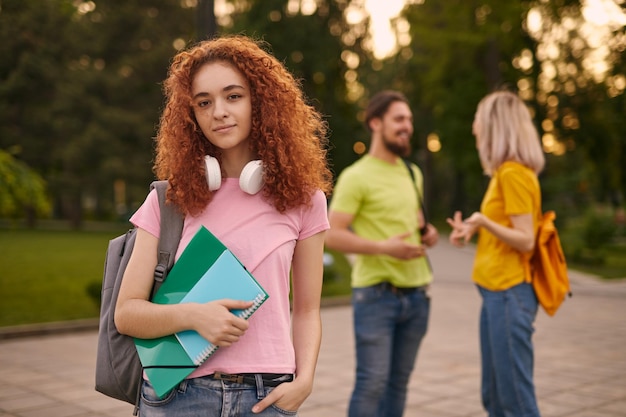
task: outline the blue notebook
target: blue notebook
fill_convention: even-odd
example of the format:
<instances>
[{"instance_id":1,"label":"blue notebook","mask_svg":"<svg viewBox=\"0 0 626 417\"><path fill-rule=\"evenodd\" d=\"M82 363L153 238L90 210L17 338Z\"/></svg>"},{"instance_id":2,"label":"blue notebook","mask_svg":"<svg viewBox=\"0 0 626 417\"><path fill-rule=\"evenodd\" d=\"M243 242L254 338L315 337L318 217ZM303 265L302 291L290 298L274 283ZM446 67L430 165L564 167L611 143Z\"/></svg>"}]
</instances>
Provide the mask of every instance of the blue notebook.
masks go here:
<instances>
[{"instance_id":1,"label":"blue notebook","mask_svg":"<svg viewBox=\"0 0 626 417\"><path fill-rule=\"evenodd\" d=\"M230 251L226 249L197 283L179 303L191 302L204 303L215 300L228 298L238 300L253 301L253 305L245 310L232 310L232 312L240 317L247 319L253 314L268 297L265 291L240 263ZM175 334L178 340L194 363L198 366L202 363L217 350L218 346L213 345L192 329Z\"/></svg>"}]
</instances>

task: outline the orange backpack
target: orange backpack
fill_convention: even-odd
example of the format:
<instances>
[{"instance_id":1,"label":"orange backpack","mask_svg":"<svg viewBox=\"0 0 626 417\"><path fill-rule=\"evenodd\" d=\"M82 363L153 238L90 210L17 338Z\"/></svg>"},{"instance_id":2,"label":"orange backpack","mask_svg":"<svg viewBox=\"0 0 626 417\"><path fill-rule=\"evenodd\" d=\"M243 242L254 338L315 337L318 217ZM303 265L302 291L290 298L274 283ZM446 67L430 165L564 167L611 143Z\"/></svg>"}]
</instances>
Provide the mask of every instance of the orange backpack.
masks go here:
<instances>
[{"instance_id":1,"label":"orange backpack","mask_svg":"<svg viewBox=\"0 0 626 417\"><path fill-rule=\"evenodd\" d=\"M537 235L536 247L530 262L532 274L532 284L539 302L548 315L553 316L567 296L571 296L571 293L566 261L562 248L557 230L554 224L556 217L555 211L548 211L544 213Z\"/></svg>"}]
</instances>

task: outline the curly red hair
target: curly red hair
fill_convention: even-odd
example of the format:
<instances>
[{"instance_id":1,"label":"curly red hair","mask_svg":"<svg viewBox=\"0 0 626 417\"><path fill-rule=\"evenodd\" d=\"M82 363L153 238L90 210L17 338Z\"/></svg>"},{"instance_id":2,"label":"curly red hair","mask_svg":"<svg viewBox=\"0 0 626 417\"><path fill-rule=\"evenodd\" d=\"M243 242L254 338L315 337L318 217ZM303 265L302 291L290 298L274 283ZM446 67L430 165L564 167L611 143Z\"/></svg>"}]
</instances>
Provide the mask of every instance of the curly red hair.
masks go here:
<instances>
[{"instance_id":1,"label":"curly red hair","mask_svg":"<svg viewBox=\"0 0 626 417\"><path fill-rule=\"evenodd\" d=\"M328 195L332 186L332 175L327 163L327 125L317 111L306 103L300 84L277 59L263 49L264 43L242 36L229 36L201 42L191 48L176 55L172 61L164 87L166 104L161 116L156 141L156 155L154 170L158 178L169 180L168 200L176 204L184 213L199 214L213 198L204 175L204 155L211 155L220 159L219 151L204 136L197 123L192 109L191 92L192 81L199 68L210 62L226 62L238 70L247 80L251 89L252 113L250 144L253 152L263 162L265 185L262 190L263 195L280 212L309 203L312 193L319 188Z\"/></svg>"}]
</instances>

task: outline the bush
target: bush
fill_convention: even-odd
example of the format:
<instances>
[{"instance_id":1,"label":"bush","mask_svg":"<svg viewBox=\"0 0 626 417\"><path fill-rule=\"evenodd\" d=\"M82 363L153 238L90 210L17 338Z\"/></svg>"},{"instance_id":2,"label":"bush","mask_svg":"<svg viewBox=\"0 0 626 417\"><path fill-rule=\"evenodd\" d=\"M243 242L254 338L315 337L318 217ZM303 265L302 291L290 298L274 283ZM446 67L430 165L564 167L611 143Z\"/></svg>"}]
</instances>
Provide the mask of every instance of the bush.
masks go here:
<instances>
[{"instance_id":1,"label":"bush","mask_svg":"<svg viewBox=\"0 0 626 417\"><path fill-rule=\"evenodd\" d=\"M350 295L351 291L350 283L351 277L351 265L345 255L339 252L333 251L326 249L324 256L324 268L323 281L322 296L326 297L329 296Z\"/></svg>"},{"instance_id":2,"label":"bush","mask_svg":"<svg viewBox=\"0 0 626 417\"><path fill-rule=\"evenodd\" d=\"M613 217L611 216L592 211L586 214L583 232L583 237L586 247L592 250L598 250L610 244L612 241L615 234L616 226Z\"/></svg>"},{"instance_id":3,"label":"bush","mask_svg":"<svg viewBox=\"0 0 626 417\"><path fill-rule=\"evenodd\" d=\"M592 264L601 264L602 250L612 243L615 230L615 224L613 220L610 216L602 214L596 211L590 211L582 217L568 219L567 223L567 227L558 227L561 231L563 244L566 255L582 262L588 261Z\"/></svg>"}]
</instances>

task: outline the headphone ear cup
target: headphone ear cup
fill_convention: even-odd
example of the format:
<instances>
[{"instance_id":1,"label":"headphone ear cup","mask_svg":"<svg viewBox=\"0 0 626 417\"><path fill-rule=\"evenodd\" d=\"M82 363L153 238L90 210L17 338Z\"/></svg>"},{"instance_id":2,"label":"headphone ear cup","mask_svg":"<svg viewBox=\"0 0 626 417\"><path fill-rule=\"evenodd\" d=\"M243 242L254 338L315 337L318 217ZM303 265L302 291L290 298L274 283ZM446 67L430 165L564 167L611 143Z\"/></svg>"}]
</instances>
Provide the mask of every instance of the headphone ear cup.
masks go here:
<instances>
[{"instance_id":1,"label":"headphone ear cup","mask_svg":"<svg viewBox=\"0 0 626 417\"><path fill-rule=\"evenodd\" d=\"M242 190L247 193L253 195L259 192L262 188L264 184L263 175L263 170L262 161L258 160L254 160L246 164L243 169L240 175L239 185Z\"/></svg>"},{"instance_id":2,"label":"headphone ear cup","mask_svg":"<svg viewBox=\"0 0 626 417\"><path fill-rule=\"evenodd\" d=\"M221 185L222 178L221 177L221 171L218 160L212 156L206 155L205 158L205 172L206 178L210 191L215 191L219 189Z\"/></svg>"}]
</instances>

